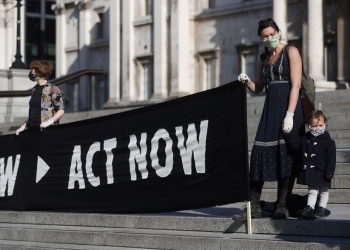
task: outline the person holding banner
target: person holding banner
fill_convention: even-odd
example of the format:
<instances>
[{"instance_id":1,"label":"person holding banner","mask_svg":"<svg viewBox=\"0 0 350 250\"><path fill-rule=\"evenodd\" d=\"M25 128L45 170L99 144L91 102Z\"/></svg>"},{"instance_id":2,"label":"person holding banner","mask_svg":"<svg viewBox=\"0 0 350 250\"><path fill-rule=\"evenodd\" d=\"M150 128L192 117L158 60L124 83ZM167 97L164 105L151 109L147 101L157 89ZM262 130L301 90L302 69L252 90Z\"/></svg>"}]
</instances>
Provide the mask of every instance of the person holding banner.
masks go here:
<instances>
[{"instance_id":1,"label":"person holding banner","mask_svg":"<svg viewBox=\"0 0 350 250\"><path fill-rule=\"evenodd\" d=\"M287 52L289 57L289 61L284 58L283 50L285 49L286 45L280 42L281 38L281 32L274 20L270 18L266 18L258 23L258 33L261 43L265 48L265 53L261 54L258 62L256 75L254 83L244 72L238 76L238 80L246 85L250 91L257 94L261 92L265 89L266 95L264 106L251 154L250 169L250 190L251 212L252 218L262 218L260 203L261 192L265 181L278 181L278 189L276 207L272 218L277 219L285 219L289 217L289 212L287 207L295 179L295 171L297 163L298 153L286 144L283 137L283 133L299 134L301 137L305 132L301 102L299 91L301 87L302 67L301 57L297 48L291 46ZM233 216L233 220L243 221L247 219L247 211L246 209L240 214Z\"/></svg>"},{"instance_id":2,"label":"person holding banner","mask_svg":"<svg viewBox=\"0 0 350 250\"><path fill-rule=\"evenodd\" d=\"M28 119L20 128L16 130L16 135L23 131L27 128L45 128L51 125L58 124L59 119L65 114L62 94L59 88L49 82L48 81L49 77L52 72L52 67L48 62L44 61L35 61L30 64L30 71L28 76L30 80L37 83L34 87L32 93L31 98L29 102L29 115Z\"/></svg>"}]
</instances>

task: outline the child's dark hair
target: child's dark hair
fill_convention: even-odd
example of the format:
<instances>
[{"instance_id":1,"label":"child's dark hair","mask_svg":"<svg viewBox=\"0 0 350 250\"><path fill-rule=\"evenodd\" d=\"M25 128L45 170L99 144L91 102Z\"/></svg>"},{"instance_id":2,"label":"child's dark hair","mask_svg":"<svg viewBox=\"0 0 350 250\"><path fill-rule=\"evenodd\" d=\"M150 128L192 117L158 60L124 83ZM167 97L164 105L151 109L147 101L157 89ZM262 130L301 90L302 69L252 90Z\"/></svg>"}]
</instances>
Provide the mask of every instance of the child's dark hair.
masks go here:
<instances>
[{"instance_id":1,"label":"child's dark hair","mask_svg":"<svg viewBox=\"0 0 350 250\"><path fill-rule=\"evenodd\" d=\"M321 116L322 117L324 118L324 122L326 123L328 119L321 110L314 110L312 111L306 116L305 121L306 124L311 124L313 118L314 119L320 120Z\"/></svg>"}]
</instances>

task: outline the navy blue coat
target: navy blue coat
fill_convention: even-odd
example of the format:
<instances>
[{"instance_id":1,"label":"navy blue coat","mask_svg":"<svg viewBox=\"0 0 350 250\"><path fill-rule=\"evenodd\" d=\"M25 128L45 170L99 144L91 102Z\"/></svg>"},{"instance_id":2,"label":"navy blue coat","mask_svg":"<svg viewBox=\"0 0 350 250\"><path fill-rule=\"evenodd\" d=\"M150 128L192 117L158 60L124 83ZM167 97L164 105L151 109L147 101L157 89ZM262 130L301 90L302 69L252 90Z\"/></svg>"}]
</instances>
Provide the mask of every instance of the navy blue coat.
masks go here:
<instances>
[{"instance_id":1,"label":"navy blue coat","mask_svg":"<svg viewBox=\"0 0 350 250\"><path fill-rule=\"evenodd\" d=\"M297 183L300 184L318 187L331 187L331 180L328 180L324 177L329 176L333 177L334 175L336 164L336 148L334 140L332 140L328 132L325 130L324 134L314 137L309 131L302 137L293 136L289 134L283 134L287 144L293 148L300 149L301 153L300 158L298 162L298 170Z\"/></svg>"}]
</instances>

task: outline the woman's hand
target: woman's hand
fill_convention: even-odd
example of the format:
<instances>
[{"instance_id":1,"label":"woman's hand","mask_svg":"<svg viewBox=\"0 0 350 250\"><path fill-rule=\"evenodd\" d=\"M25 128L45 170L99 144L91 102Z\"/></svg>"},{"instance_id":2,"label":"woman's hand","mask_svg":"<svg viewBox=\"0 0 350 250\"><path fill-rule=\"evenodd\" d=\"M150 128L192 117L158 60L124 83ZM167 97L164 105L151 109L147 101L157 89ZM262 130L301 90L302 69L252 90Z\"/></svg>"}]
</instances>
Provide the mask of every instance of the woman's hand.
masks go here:
<instances>
[{"instance_id":1,"label":"woman's hand","mask_svg":"<svg viewBox=\"0 0 350 250\"><path fill-rule=\"evenodd\" d=\"M40 128L45 128L49 126L54 124L53 120L52 119L48 119L50 120L45 121L40 124Z\"/></svg>"},{"instance_id":2,"label":"woman's hand","mask_svg":"<svg viewBox=\"0 0 350 250\"><path fill-rule=\"evenodd\" d=\"M293 126L293 118L294 114L287 111L286 114L285 118L283 122L283 126L282 128L285 133L289 133L292 130Z\"/></svg>"},{"instance_id":3,"label":"woman's hand","mask_svg":"<svg viewBox=\"0 0 350 250\"><path fill-rule=\"evenodd\" d=\"M242 82L242 83L247 85L250 81L250 78L246 75L248 74L242 73L238 76L238 81Z\"/></svg>"},{"instance_id":4,"label":"woman's hand","mask_svg":"<svg viewBox=\"0 0 350 250\"><path fill-rule=\"evenodd\" d=\"M24 131L26 127L26 123L24 123L20 128L16 130L16 135L19 135L20 132Z\"/></svg>"}]
</instances>

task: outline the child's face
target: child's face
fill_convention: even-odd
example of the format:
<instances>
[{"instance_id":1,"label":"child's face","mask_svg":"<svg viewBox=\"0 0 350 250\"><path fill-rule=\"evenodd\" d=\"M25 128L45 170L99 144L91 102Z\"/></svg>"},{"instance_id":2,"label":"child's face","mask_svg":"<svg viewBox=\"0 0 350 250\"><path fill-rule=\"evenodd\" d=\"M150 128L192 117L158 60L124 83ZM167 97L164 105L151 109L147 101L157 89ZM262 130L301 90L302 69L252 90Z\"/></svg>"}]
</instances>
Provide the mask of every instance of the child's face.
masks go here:
<instances>
[{"instance_id":1,"label":"child's face","mask_svg":"<svg viewBox=\"0 0 350 250\"><path fill-rule=\"evenodd\" d=\"M320 129L325 128L324 116L323 118L322 116L318 119L314 118L311 120L310 127L316 129Z\"/></svg>"}]
</instances>

